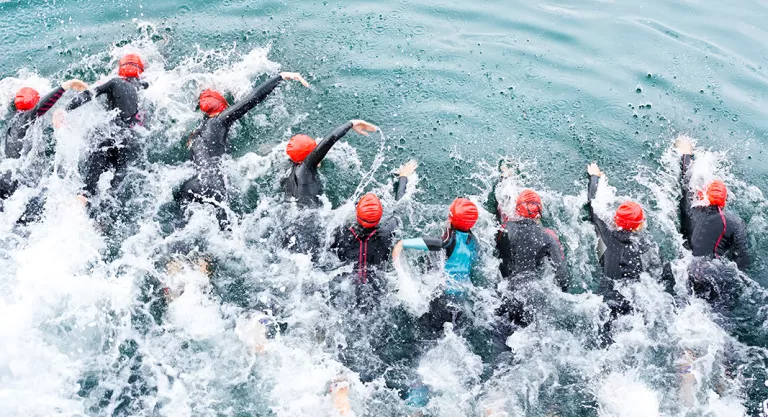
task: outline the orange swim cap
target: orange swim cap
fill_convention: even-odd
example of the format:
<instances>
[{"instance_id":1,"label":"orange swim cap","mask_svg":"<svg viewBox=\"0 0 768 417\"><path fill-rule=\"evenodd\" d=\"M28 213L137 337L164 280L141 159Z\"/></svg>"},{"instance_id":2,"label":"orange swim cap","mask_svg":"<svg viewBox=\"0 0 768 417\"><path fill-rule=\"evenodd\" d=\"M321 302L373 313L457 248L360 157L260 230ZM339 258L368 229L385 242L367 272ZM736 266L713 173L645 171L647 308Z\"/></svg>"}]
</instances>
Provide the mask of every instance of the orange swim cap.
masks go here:
<instances>
[{"instance_id":1,"label":"orange swim cap","mask_svg":"<svg viewBox=\"0 0 768 417\"><path fill-rule=\"evenodd\" d=\"M24 87L19 90L16 94L14 101L15 106L17 110L22 111L28 111L32 109L36 106L40 99L40 95L35 89L28 87Z\"/></svg>"},{"instance_id":2,"label":"orange swim cap","mask_svg":"<svg viewBox=\"0 0 768 417\"><path fill-rule=\"evenodd\" d=\"M721 208L725 207L728 193L727 187L723 182L719 180L715 180L708 185L706 189L706 195L709 201L709 206L716 206Z\"/></svg>"},{"instance_id":3,"label":"orange swim cap","mask_svg":"<svg viewBox=\"0 0 768 417\"><path fill-rule=\"evenodd\" d=\"M207 89L200 94L199 99L199 106L201 111L209 115L209 116L218 114L225 110L229 106L223 95L215 90Z\"/></svg>"},{"instance_id":4,"label":"orange swim cap","mask_svg":"<svg viewBox=\"0 0 768 417\"><path fill-rule=\"evenodd\" d=\"M540 196L534 191L530 189L526 189L519 194L516 203L516 211L519 216L533 219L541 216L542 202Z\"/></svg>"},{"instance_id":5,"label":"orange swim cap","mask_svg":"<svg viewBox=\"0 0 768 417\"><path fill-rule=\"evenodd\" d=\"M315 140L309 136L304 134L299 134L292 137L289 141L286 149L286 153L293 162L298 164L303 162L306 157L316 148L317 144Z\"/></svg>"},{"instance_id":6,"label":"orange swim cap","mask_svg":"<svg viewBox=\"0 0 768 417\"><path fill-rule=\"evenodd\" d=\"M142 60L140 56L136 54L128 54L123 56L119 62L119 66L118 75L125 78L137 78L143 73L144 69L144 65Z\"/></svg>"},{"instance_id":7,"label":"orange swim cap","mask_svg":"<svg viewBox=\"0 0 768 417\"><path fill-rule=\"evenodd\" d=\"M379 198L374 194L368 193L359 200L356 211L357 213L357 220L359 224L365 228L371 228L376 227L379 223L383 214L383 209Z\"/></svg>"},{"instance_id":8,"label":"orange swim cap","mask_svg":"<svg viewBox=\"0 0 768 417\"><path fill-rule=\"evenodd\" d=\"M645 217L643 209L638 203L630 201L621 204L617 210L614 219L616 226L623 230L632 231L638 231L645 222Z\"/></svg>"},{"instance_id":9,"label":"orange swim cap","mask_svg":"<svg viewBox=\"0 0 768 417\"><path fill-rule=\"evenodd\" d=\"M466 198L458 198L454 200L449 209L449 217L452 227L463 232L468 232L475 224L478 218L478 210L475 204Z\"/></svg>"}]
</instances>

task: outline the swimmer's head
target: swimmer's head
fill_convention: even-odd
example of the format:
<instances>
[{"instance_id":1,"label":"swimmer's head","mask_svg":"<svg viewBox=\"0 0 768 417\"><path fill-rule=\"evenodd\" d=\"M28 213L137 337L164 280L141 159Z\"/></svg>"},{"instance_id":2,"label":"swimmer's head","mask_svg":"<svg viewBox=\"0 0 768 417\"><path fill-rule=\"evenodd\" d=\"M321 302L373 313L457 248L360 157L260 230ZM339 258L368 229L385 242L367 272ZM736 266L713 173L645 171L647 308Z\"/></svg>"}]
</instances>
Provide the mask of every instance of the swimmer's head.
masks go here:
<instances>
[{"instance_id":1,"label":"swimmer's head","mask_svg":"<svg viewBox=\"0 0 768 417\"><path fill-rule=\"evenodd\" d=\"M526 218L535 219L541 217L542 201L539 195L534 191L530 189L523 190L517 198L516 205L516 213L520 216Z\"/></svg>"},{"instance_id":2,"label":"swimmer's head","mask_svg":"<svg viewBox=\"0 0 768 417\"><path fill-rule=\"evenodd\" d=\"M217 115L224 111L228 107L228 103L222 94L215 90L207 89L200 94L199 99L199 106L201 111L212 117Z\"/></svg>"},{"instance_id":3,"label":"swimmer's head","mask_svg":"<svg viewBox=\"0 0 768 417\"><path fill-rule=\"evenodd\" d=\"M286 152L289 157L294 163L298 164L302 163L307 156L316 148L317 144L315 140L309 136L304 134L299 134L292 137L289 141L286 148Z\"/></svg>"},{"instance_id":4,"label":"swimmer's head","mask_svg":"<svg viewBox=\"0 0 768 417\"><path fill-rule=\"evenodd\" d=\"M644 211L640 204L632 201L621 203L616 212L614 218L614 222L619 229L634 232L641 230L644 226L646 221Z\"/></svg>"},{"instance_id":5,"label":"swimmer's head","mask_svg":"<svg viewBox=\"0 0 768 417\"><path fill-rule=\"evenodd\" d=\"M718 207L723 208L726 204L728 192L727 188L723 181L718 180L714 180L708 184L704 192L699 192L699 197L702 201L706 197L709 205Z\"/></svg>"},{"instance_id":6,"label":"swimmer's head","mask_svg":"<svg viewBox=\"0 0 768 417\"><path fill-rule=\"evenodd\" d=\"M357 220L360 225L365 228L372 228L378 226L379 223L383 214L383 210L381 202L377 196L372 193L368 193L361 198L358 203L356 208Z\"/></svg>"},{"instance_id":7,"label":"swimmer's head","mask_svg":"<svg viewBox=\"0 0 768 417\"><path fill-rule=\"evenodd\" d=\"M15 106L18 111L28 111L33 109L38 103L40 99L40 95L35 89L28 87L24 87L19 90L16 94L14 101Z\"/></svg>"},{"instance_id":8,"label":"swimmer's head","mask_svg":"<svg viewBox=\"0 0 768 417\"><path fill-rule=\"evenodd\" d=\"M449 219L450 223L453 228L462 232L468 232L475 224L478 219L478 210L475 204L466 198L458 198L454 200L449 209Z\"/></svg>"},{"instance_id":9,"label":"swimmer's head","mask_svg":"<svg viewBox=\"0 0 768 417\"><path fill-rule=\"evenodd\" d=\"M122 57L119 63L118 75L125 78L138 78L144 71L144 64L140 56L136 54L127 54Z\"/></svg>"}]
</instances>

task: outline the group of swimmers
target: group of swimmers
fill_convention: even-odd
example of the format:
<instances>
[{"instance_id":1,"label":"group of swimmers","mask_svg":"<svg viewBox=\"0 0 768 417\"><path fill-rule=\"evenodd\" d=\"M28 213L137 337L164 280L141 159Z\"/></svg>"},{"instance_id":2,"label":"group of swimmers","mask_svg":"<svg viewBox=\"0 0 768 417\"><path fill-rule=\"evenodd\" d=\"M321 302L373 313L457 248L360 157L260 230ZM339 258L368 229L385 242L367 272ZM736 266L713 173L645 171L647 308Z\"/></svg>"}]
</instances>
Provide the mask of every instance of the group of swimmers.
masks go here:
<instances>
[{"instance_id":1,"label":"group of swimmers","mask_svg":"<svg viewBox=\"0 0 768 417\"><path fill-rule=\"evenodd\" d=\"M466 298L473 285L470 276L478 256L478 240L472 231L479 217L479 207L467 198L456 198L448 208L446 229L442 236L396 239L397 219L393 212L386 215L378 195L367 193L357 202L355 221L335 231L331 237L330 249L342 263L353 264L355 286L374 290L360 292L360 298L378 297L384 273L399 262L404 249L444 252L446 280L431 303L427 315L436 326L448 323L458 326L467 307ZM116 115L108 125L97 128L98 145L88 156L82 173L83 185L77 198L86 206L99 191L99 181L103 173L113 171L112 188L124 180L126 170L139 156L140 144L135 128L145 122L139 103L140 93L149 86L141 79L145 64L139 55L129 54L120 59L117 76L92 89L80 80L68 80L42 98L38 92L28 87L19 90L14 101L16 111L7 123L4 151L6 159L22 158L30 149L26 131L53 107L66 91L72 90L78 93L65 107L54 114L53 125L57 128L68 122L66 114L100 96L106 97L102 104ZM688 273L689 285L695 295L715 304L726 302L728 282L723 282L717 270L730 267L729 259L742 271L751 265L745 224L738 216L725 210L729 190L721 180L714 180L701 189L691 187L689 169L695 160L692 140L681 136L675 145L680 155L681 172L680 231L694 258ZM227 190L220 159L228 152L230 128L271 93L282 81L296 81L308 87L307 81L298 73L282 72L258 86L243 99L231 106L220 92L208 89L199 94L199 110L205 115L186 143L196 173L174 193L175 200L183 207L193 202L214 205L222 229L230 228L232 220L227 214ZM587 166L589 219L595 227L602 278L596 292L605 300L611 315L601 333L606 344L610 342L610 322L633 311L632 305L616 289L617 285L637 281L643 273L662 266L657 247L646 231L646 213L640 204L629 200L618 206L612 219L601 219L591 205L604 172L594 163ZM540 224L544 209L540 195L532 189L524 189L517 197L513 208L496 202L492 191L489 207L496 216L498 231L495 242L502 277L512 283L541 279L544 268L553 271L556 285L564 291L569 290L569 276L565 255L556 232ZM332 147L351 130L363 135L377 131L377 126L362 120L352 120L341 125L318 142L306 134L295 135L287 142L286 153L292 164L289 175L281 182L286 200L306 209L319 207L323 188L318 172L321 163ZM496 312L500 319L518 326L527 326L534 318L525 299L506 291ZM22 185L34 187L21 172L10 170L0 174L0 205ZM398 173L396 201L405 194L408 178L416 171L416 162L410 161L402 166ZM335 402L342 415L350 410L345 387L334 389ZM511 175L509 169L502 164L499 175L501 180ZM29 208L23 222L40 217ZM299 245L297 250L313 250Z\"/></svg>"}]
</instances>

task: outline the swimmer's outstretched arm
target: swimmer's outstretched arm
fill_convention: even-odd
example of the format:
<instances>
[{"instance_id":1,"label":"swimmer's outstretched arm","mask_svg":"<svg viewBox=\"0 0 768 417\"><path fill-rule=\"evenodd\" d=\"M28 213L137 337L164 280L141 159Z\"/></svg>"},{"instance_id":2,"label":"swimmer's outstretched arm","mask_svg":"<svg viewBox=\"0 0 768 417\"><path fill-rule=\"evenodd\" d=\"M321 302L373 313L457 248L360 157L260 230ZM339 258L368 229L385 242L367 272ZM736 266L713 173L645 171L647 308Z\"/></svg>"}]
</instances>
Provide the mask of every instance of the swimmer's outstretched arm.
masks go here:
<instances>
[{"instance_id":1,"label":"swimmer's outstretched arm","mask_svg":"<svg viewBox=\"0 0 768 417\"><path fill-rule=\"evenodd\" d=\"M320 142L316 147L305 159L303 164L311 168L316 168L324 158L336 142L347 134L350 129L354 129L358 133L367 137L368 132L375 132L378 128L372 124L362 120L351 120L337 128L323 139Z\"/></svg>"},{"instance_id":2,"label":"swimmer's outstretched arm","mask_svg":"<svg viewBox=\"0 0 768 417\"><path fill-rule=\"evenodd\" d=\"M398 174L398 184L395 199L398 202L404 195L407 188L408 177L414 173L418 165L415 160L410 160L399 169ZM389 233L393 233L398 226L398 219L391 211L381 222L379 228L380 233L388 234Z\"/></svg>"},{"instance_id":3,"label":"swimmer's outstretched arm","mask_svg":"<svg viewBox=\"0 0 768 417\"><path fill-rule=\"evenodd\" d=\"M692 194L690 186L690 178L687 174L693 160L693 146L690 139L685 136L680 136L677 140L675 144L676 149L682 154L681 159L681 179L682 193L680 203L681 227L681 232L686 240L690 238L691 224L691 217L690 217L692 202Z\"/></svg>"},{"instance_id":4,"label":"swimmer's outstretched arm","mask_svg":"<svg viewBox=\"0 0 768 417\"><path fill-rule=\"evenodd\" d=\"M549 255L555 270L555 283L560 287L563 292L567 292L568 290L570 278L564 253L561 243L555 232L549 229L545 229L550 240L547 243Z\"/></svg>"},{"instance_id":5,"label":"swimmer's outstretched arm","mask_svg":"<svg viewBox=\"0 0 768 417\"><path fill-rule=\"evenodd\" d=\"M609 229L606 223L595 214L592 205L592 200L595 198L600 178L604 175L596 163L592 163L586 168L590 177L588 189L588 209L591 222L595 225L599 238L608 233Z\"/></svg>"},{"instance_id":6,"label":"swimmer's outstretched arm","mask_svg":"<svg viewBox=\"0 0 768 417\"><path fill-rule=\"evenodd\" d=\"M447 241L441 238L429 237L422 237L418 238L405 239L398 241L392 251L393 261L397 262L403 249L414 249L424 251L439 251L445 248Z\"/></svg>"},{"instance_id":7,"label":"swimmer's outstretched arm","mask_svg":"<svg viewBox=\"0 0 768 417\"><path fill-rule=\"evenodd\" d=\"M743 271L749 268L751 263L751 259L748 244L748 239L746 226L742 220L738 218L734 222L729 222L729 226L733 227L733 241L732 254L733 260L737 265L738 268Z\"/></svg>"},{"instance_id":8,"label":"swimmer's outstretched arm","mask_svg":"<svg viewBox=\"0 0 768 417\"><path fill-rule=\"evenodd\" d=\"M92 100L93 97L97 97L111 90L115 79L111 79L111 80L105 83L94 88L94 93L87 89L83 91L70 101L66 107L66 111L71 111L78 108Z\"/></svg>"},{"instance_id":9,"label":"swimmer's outstretched arm","mask_svg":"<svg viewBox=\"0 0 768 417\"><path fill-rule=\"evenodd\" d=\"M395 198L398 202L404 195L406 191L408 178L414 173L418 165L415 160L410 160L405 164L401 167L398 173L398 186Z\"/></svg>"},{"instance_id":10,"label":"swimmer's outstretched arm","mask_svg":"<svg viewBox=\"0 0 768 417\"><path fill-rule=\"evenodd\" d=\"M66 91L71 89L77 91L82 91L87 90L88 86L87 84L77 79L73 79L63 83L57 88L50 92L40 100L34 110L35 117L38 118L46 114L58 101L64 93Z\"/></svg>"},{"instance_id":11,"label":"swimmer's outstretched arm","mask_svg":"<svg viewBox=\"0 0 768 417\"><path fill-rule=\"evenodd\" d=\"M276 88L278 84L284 80L295 80L300 82L307 87L310 86L299 73L284 72L271 78L263 83L241 100L221 113L219 117L225 125L230 125L245 115L257 105L267 98L272 91Z\"/></svg>"}]
</instances>

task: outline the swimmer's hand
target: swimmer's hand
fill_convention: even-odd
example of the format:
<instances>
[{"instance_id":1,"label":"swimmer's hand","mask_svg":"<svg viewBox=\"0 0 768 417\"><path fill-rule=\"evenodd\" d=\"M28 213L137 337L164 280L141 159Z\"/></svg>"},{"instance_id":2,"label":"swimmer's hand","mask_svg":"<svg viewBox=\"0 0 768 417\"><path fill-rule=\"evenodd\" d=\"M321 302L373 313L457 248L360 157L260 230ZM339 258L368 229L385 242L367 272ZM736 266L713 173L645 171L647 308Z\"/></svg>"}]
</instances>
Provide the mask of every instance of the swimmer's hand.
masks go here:
<instances>
[{"instance_id":1,"label":"swimmer's hand","mask_svg":"<svg viewBox=\"0 0 768 417\"><path fill-rule=\"evenodd\" d=\"M60 129L62 127L66 124L66 112L60 109L55 112L54 112L52 120L53 127L56 129Z\"/></svg>"},{"instance_id":2,"label":"swimmer's hand","mask_svg":"<svg viewBox=\"0 0 768 417\"><path fill-rule=\"evenodd\" d=\"M88 89L88 84L80 80L76 79L72 79L61 84L61 87L65 90L72 90L80 92L84 91Z\"/></svg>"},{"instance_id":3,"label":"swimmer's hand","mask_svg":"<svg viewBox=\"0 0 768 417\"><path fill-rule=\"evenodd\" d=\"M675 143L675 147L681 154L686 155L693 155L693 145L691 139L686 136L682 135L678 137Z\"/></svg>"},{"instance_id":4,"label":"swimmer's hand","mask_svg":"<svg viewBox=\"0 0 768 417\"><path fill-rule=\"evenodd\" d=\"M402 252L404 247L402 240L399 240L395 246L392 251L392 257L394 262L397 263Z\"/></svg>"},{"instance_id":5,"label":"swimmer's hand","mask_svg":"<svg viewBox=\"0 0 768 417\"><path fill-rule=\"evenodd\" d=\"M293 72L281 72L280 75L283 79L283 80L287 80L298 81L303 85L309 89L310 85L299 73Z\"/></svg>"},{"instance_id":6,"label":"swimmer's hand","mask_svg":"<svg viewBox=\"0 0 768 417\"><path fill-rule=\"evenodd\" d=\"M599 170L598 164L594 162L587 166L587 171L589 175L592 175L600 177L604 175L600 169Z\"/></svg>"},{"instance_id":7,"label":"swimmer's hand","mask_svg":"<svg viewBox=\"0 0 768 417\"><path fill-rule=\"evenodd\" d=\"M372 124L362 120L351 120L352 125L352 129L359 134L364 136L368 136L368 132L374 132L378 130L378 127Z\"/></svg>"},{"instance_id":8,"label":"swimmer's hand","mask_svg":"<svg viewBox=\"0 0 768 417\"><path fill-rule=\"evenodd\" d=\"M415 160L411 160L407 162L399 169L398 174L401 177L408 177L412 175L415 171L418 165L416 161Z\"/></svg>"},{"instance_id":9,"label":"swimmer's hand","mask_svg":"<svg viewBox=\"0 0 768 417\"><path fill-rule=\"evenodd\" d=\"M512 174L512 173L509 168L504 161L502 163L499 168L501 178L509 178Z\"/></svg>"}]
</instances>

